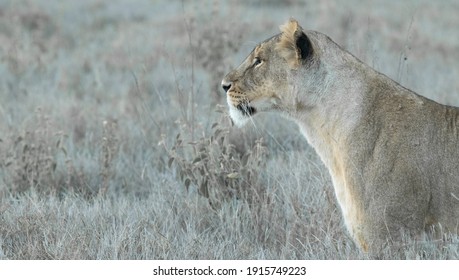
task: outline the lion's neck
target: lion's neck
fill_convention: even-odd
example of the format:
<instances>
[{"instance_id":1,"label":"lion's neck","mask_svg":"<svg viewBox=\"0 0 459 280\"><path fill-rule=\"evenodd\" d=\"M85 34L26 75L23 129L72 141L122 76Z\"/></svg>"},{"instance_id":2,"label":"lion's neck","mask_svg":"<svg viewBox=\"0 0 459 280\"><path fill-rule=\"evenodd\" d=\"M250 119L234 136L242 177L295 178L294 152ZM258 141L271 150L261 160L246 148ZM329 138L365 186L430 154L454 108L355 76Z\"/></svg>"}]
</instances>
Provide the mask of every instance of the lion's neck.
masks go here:
<instances>
[{"instance_id":1,"label":"lion's neck","mask_svg":"<svg viewBox=\"0 0 459 280\"><path fill-rule=\"evenodd\" d=\"M352 131L362 120L369 96L368 91L368 74L373 76L373 72L366 73L363 71L351 71L345 68L341 73L334 73L323 80L324 85L321 92L318 93L312 106L295 106L301 109L295 112L291 116L299 126L301 131L308 141L316 150L327 167L332 170L338 159L344 152L344 148L352 136ZM298 98L298 102L307 103L310 93L299 93L303 98Z\"/></svg>"},{"instance_id":2,"label":"lion's neck","mask_svg":"<svg viewBox=\"0 0 459 280\"><path fill-rule=\"evenodd\" d=\"M353 177L355 166L353 166L353 160L350 156L349 146L352 141L352 134L357 126L363 121L366 103L367 85L363 83L364 79L360 79L354 76L355 80L351 80L349 76L344 76L345 81L336 80L330 83L315 106L306 108L302 111L292 115L299 126L301 131L311 146L315 149L331 175L336 195L347 224L347 226L351 233L356 231L351 228L351 221L361 218L362 210L356 201L363 190L358 190Z\"/></svg>"}]
</instances>

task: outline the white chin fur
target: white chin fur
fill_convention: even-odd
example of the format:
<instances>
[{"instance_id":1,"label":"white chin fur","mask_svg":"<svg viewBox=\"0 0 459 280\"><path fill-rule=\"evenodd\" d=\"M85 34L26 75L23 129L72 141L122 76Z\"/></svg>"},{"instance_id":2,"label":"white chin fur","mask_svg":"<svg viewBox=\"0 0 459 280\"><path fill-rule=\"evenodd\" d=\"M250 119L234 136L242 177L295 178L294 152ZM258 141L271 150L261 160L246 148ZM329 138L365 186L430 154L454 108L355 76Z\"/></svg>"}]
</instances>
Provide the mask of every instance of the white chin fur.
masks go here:
<instances>
[{"instance_id":1,"label":"white chin fur","mask_svg":"<svg viewBox=\"0 0 459 280\"><path fill-rule=\"evenodd\" d=\"M246 116L241 112L237 109L232 106L230 106L229 111L230 116L233 121L236 125L236 126L240 127L244 126L247 122L249 118L250 117Z\"/></svg>"}]
</instances>

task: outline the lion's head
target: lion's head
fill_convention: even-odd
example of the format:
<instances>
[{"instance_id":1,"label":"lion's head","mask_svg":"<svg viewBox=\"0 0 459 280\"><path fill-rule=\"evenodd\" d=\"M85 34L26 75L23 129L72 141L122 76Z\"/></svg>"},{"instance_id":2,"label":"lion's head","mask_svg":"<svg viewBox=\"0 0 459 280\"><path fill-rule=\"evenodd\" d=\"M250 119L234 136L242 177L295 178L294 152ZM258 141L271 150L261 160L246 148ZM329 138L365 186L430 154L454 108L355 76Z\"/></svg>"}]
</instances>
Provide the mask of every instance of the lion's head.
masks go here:
<instances>
[{"instance_id":1,"label":"lion's head","mask_svg":"<svg viewBox=\"0 0 459 280\"><path fill-rule=\"evenodd\" d=\"M227 100L230 110L230 116L237 125L243 125L250 117L258 112L267 111L288 111L290 106L297 106L295 92L298 92L293 87L291 82L292 74L310 64L314 59L314 49L312 44L301 28L296 20L291 19L284 25L280 27L281 33L257 45L251 53L238 68L232 71L225 76L222 82L222 86L227 95Z\"/></svg>"}]
</instances>

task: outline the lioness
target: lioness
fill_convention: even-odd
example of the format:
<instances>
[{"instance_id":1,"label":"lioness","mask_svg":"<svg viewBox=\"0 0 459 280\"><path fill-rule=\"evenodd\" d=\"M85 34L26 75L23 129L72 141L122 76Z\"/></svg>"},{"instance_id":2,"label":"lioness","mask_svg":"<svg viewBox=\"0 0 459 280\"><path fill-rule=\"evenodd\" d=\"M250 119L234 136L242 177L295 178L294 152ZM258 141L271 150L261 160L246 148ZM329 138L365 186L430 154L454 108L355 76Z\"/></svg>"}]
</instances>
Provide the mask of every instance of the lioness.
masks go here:
<instances>
[{"instance_id":1,"label":"lioness","mask_svg":"<svg viewBox=\"0 0 459 280\"><path fill-rule=\"evenodd\" d=\"M271 111L280 112L296 122L309 143L314 147L331 175L336 195L348 230L361 249L367 252L377 251L389 241L400 240L403 232L415 236L434 227L439 231L458 233L459 219L459 108L442 105L418 95L373 69L340 47L324 34L302 29L296 20L292 19L280 27L281 33L259 44L238 68L227 74L222 81L222 87L227 94L230 116L239 127L258 112Z\"/></svg>"}]
</instances>

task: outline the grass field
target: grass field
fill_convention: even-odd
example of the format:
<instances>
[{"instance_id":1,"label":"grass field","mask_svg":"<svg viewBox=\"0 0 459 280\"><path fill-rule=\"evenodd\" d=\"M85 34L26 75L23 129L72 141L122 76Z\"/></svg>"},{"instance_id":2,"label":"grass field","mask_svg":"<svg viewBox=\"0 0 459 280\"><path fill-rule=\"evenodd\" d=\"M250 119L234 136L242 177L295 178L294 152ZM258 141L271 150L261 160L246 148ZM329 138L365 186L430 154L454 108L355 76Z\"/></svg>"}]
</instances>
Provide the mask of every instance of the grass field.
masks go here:
<instances>
[{"instance_id":1,"label":"grass field","mask_svg":"<svg viewBox=\"0 0 459 280\"><path fill-rule=\"evenodd\" d=\"M240 62L259 41L278 33L278 26L293 15L306 28L323 32L367 63L405 86L441 103L459 106L459 35L457 30L459 6L457 1L275 1L101 1L2 0L0 8L0 259L365 259L370 258L359 251L345 230L327 170L292 123L275 115L258 115L252 124L242 129L231 128L226 111L226 98L218 86L225 73ZM408 240L386 250L382 259L459 259L458 236L445 236L444 240Z\"/></svg>"}]
</instances>

